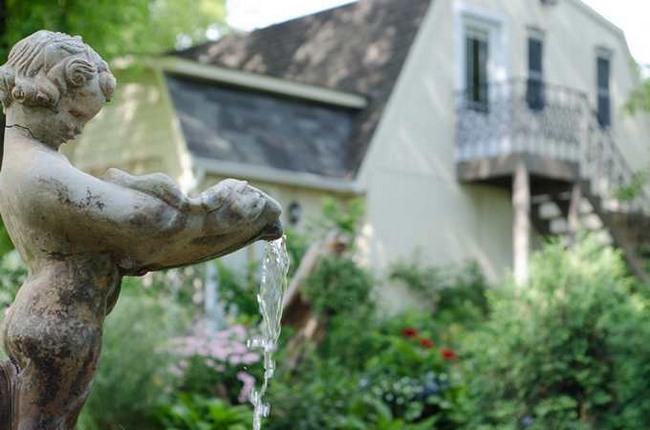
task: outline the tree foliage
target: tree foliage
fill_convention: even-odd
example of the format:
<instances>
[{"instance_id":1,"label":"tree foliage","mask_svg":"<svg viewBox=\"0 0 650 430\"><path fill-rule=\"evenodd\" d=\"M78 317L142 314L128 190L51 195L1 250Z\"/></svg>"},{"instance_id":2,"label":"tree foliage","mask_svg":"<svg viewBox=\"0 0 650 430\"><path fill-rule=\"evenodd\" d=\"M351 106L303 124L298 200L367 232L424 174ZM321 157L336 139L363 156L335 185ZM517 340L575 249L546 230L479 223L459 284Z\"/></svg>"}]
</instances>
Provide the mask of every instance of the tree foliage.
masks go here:
<instances>
[{"instance_id":1,"label":"tree foliage","mask_svg":"<svg viewBox=\"0 0 650 430\"><path fill-rule=\"evenodd\" d=\"M205 39L206 30L212 26L222 27L225 15L224 0L58 0L8 0L5 4L5 21L4 34L1 35L3 61L10 47L20 39L40 29L65 32L71 34L80 35L106 59L129 54L159 53L176 47L180 39L190 43L197 43Z\"/></svg>"}]
</instances>

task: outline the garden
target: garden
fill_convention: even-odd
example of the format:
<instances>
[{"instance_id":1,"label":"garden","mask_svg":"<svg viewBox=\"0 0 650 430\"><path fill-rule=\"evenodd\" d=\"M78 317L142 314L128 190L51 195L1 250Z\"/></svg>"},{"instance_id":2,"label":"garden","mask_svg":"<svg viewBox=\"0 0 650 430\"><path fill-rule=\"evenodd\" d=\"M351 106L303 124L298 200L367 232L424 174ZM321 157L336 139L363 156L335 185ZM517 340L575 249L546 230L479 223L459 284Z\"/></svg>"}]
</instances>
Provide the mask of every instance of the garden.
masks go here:
<instances>
[{"instance_id":1,"label":"garden","mask_svg":"<svg viewBox=\"0 0 650 430\"><path fill-rule=\"evenodd\" d=\"M550 241L532 257L530 286L523 288L506 281L499 285L488 285L477 266L431 267L416 256L393 265L383 280L356 264L354 246L321 257L300 288L309 317L317 322L318 329L306 339L301 324L285 323L276 357L278 366L266 397L272 409L262 428L273 430L347 429L351 430L446 429L650 429L650 401L646 395L650 384L650 300L646 287L629 276L620 253L586 236L569 250L558 241ZM216 261L224 318L216 328L203 319L204 270L199 266L142 278L126 278L119 303L106 322L101 366L78 426L79 430L155 429L180 430L235 430L252 428L252 409L247 397L264 372L260 355L247 349L245 341L255 334L260 319L255 296L260 271L253 265L243 275ZM387 316L376 300L376 291L387 283L401 283L423 304L419 309ZM26 273L16 253L6 252L0 266L0 308L6 309ZM344 213L329 206L324 218L343 235L353 235L361 213L358 207ZM294 271L314 238L289 232L288 244Z\"/></svg>"}]
</instances>

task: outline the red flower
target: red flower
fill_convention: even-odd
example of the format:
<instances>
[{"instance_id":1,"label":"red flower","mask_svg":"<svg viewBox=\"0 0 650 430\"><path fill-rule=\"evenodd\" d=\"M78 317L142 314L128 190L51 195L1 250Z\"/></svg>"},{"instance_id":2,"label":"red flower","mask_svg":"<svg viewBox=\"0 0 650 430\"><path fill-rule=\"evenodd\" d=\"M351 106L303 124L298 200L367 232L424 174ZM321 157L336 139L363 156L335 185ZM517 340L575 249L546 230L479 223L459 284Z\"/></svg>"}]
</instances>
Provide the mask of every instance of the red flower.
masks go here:
<instances>
[{"instance_id":1,"label":"red flower","mask_svg":"<svg viewBox=\"0 0 650 430\"><path fill-rule=\"evenodd\" d=\"M454 360L458 357L457 356L456 352L450 349L446 348L441 348L440 351L442 358L449 361Z\"/></svg>"},{"instance_id":2,"label":"red flower","mask_svg":"<svg viewBox=\"0 0 650 430\"><path fill-rule=\"evenodd\" d=\"M416 329L411 327L407 327L402 330L402 335L407 338L413 338L418 336L418 333Z\"/></svg>"},{"instance_id":3,"label":"red flower","mask_svg":"<svg viewBox=\"0 0 650 430\"><path fill-rule=\"evenodd\" d=\"M420 343L423 347L428 348L432 348L434 344L433 343L430 339L426 338L424 338L420 340Z\"/></svg>"}]
</instances>

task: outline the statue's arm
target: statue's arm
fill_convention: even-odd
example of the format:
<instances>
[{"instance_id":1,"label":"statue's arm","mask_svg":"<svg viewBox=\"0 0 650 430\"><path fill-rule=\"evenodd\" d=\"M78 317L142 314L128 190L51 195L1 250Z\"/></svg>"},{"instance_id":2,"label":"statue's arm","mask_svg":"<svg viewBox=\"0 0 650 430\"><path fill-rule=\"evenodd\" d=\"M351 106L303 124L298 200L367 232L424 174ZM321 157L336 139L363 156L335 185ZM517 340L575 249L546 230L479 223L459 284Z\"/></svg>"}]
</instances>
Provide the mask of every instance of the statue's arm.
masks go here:
<instances>
[{"instance_id":1,"label":"statue's arm","mask_svg":"<svg viewBox=\"0 0 650 430\"><path fill-rule=\"evenodd\" d=\"M64 229L63 236L80 249L91 249L114 253L125 273L129 274L185 265L219 256L237 249L267 234L277 234L273 227L279 216L279 206L272 199L241 181L226 180L207 190L194 200L188 198L170 184L158 184L155 177L146 178L146 182L131 188L121 181L96 179L73 168L52 176L40 176L41 212L46 213L51 229Z\"/></svg>"}]
</instances>

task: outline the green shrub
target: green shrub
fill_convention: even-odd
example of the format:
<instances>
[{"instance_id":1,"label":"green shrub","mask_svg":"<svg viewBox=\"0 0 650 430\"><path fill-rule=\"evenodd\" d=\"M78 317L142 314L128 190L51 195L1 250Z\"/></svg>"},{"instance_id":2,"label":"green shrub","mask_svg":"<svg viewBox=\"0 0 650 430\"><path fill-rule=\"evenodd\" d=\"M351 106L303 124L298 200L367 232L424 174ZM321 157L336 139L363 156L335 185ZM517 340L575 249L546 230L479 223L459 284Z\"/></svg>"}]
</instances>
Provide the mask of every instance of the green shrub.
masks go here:
<instances>
[{"instance_id":1,"label":"green shrub","mask_svg":"<svg viewBox=\"0 0 650 430\"><path fill-rule=\"evenodd\" d=\"M465 386L457 370L458 356L442 339L448 339L431 320L431 315L408 318L401 316L384 323L373 318L362 324L356 319L350 319L348 324L338 324L330 328L323 343L295 373L279 372L269 391L272 415L267 425L274 429L288 428L304 430L319 429L456 429L465 395ZM417 329L403 325L403 321L424 320L428 317L428 326ZM349 345L348 340L352 340L353 348Z\"/></svg>"},{"instance_id":2,"label":"green shrub","mask_svg":"<svg viewBox=\"0 0 650 430\"><path fill-rule=\"evenodd\" d=\"M366 271L357 266L351 257L331 255L320 259L315 269L305 281L303 291L313 309L318 315L327 316L350 314L358 311L360 307L372 306L371 294L373 286L373 279Z\"/></svg>"},{"instance_id":3,"label":"green shrub","mask_svg":"<svg viewBox=\"0 0 650 430\"><path fill-rule=\"evenodd\" d=\"M13 301L18 290L26 278L27 272L26 268L16 250L7 252L0 257L0 360L7 359L3 346L4 344L2 337L3 329L3 322L6 309Z\"/></svg>"},{"instance_id":4,"label":"green shrub","mask_svg":"<svg viewBox=\"0 0 650 430\"><path fill-rule=\"evenodd\" d=\"M348 416L347 410L351 401L359 393L358 378L343 365L333 361L320 360L312 356L296 373L278 372L272 382L267 395L268 401L271 406L271 415L264 426L270 430L315 430L344 429L340 422Z\"/></svg>"},{"instance_id":5,"label":"green shrub","mask_svg":"<svg viewBox=\"0 0 650 430\"><path fill-rule=\"evenodd\" d=\"M456 352L447 345L433 340L433 335L410 326L395 332L377 335L378 344L382 346L380 351L367 361L363 375L362 384L367 393L371 394L388 407L393 417L402 419L407 423L417 423L429 419L434 421L439 429L457 429L459 406L464 399L465 387L455 365L459 357Z\"/></svg>"},{"instance_id":6,"label":"green shrub","mask_svg":"<svg viewBox=\"0 0 650 430\"><path fill-rule=\"evenodd\" d=\"M389 279L401 281L420 298L422 303L428 304L428 309L433 313L437 314L438 319L444 318L449 321L470 323L469 322L481 322L487 314L488 306L486 293L487 289L487 283L478 265L473 263L458 266L438 267L426 266L421 263L417 255L410 261L398 262L391 267Z\"/></svg>"},{"instance_id":7,"label":"green shrub","mask_svg":"<svg viewBox=\"0 0 650 430\"><path fill-rule=\"evenodd\" d=\"M300 264L304 256L307 252L311 244L311 241L307 235L300 233L289 227L285 230L286 242L286 247L290 258L289 273L288 275L290 279L294 275Z\"/></svg>"},{"instance_id":8,"label":"green shrub","mask_svg":"<svg viewBox=\"0 0 650 430\"><path fill-rule=\"evenodd\" d=\"M7 232L3 222L0 219L0 257L2 257L15 248Z\"/></svg>"},{"instance_id":9,"label":"green shrub","mask_svg":"<svg viewBox=\"0 0 650 430\"><path fill-rule=\"evenodd\" d=\"M490 319L467 346L465 354L471 357L470 364L474 410L470 417L469 429L516 429L524 427L532 429L650 429L650 400L647 395L650 388L650 316L647 302L631 291L631 280L626 277L624 263L619 252L600 246L591 240L584 240L569 251L558 243L551 244L532 258L530 286L518 288L510 286L495 294L490 303L493 311Z\"/></svg>"},{"instance_id":10,"label":"green shrub","mask_svg":"<svg viewBox=\"0 0 650 430\"><path fill-rule=\"evenodd\" d=\"M252 337L246 327L237 325L219 331L207 333L205 329L200 327L196 329L189 335L175 339L172 343L174 352L179 358L172 371L180 377L179 389L185 392L192 393L208 397L218 397L232 404L247 402L250 391L256 380L261 380L263 368L260 362L261 358L260 354L249 350L246 346L246 340Z\"/></svg>"},{"instance_id":11,"label":"green shrub","mask_svg":"<svg viewBox=\"0 0 650 430\"><path fill-rule=\"evenodd\" d=\"M322 222L325 229L330 230L334 229L340 232L355 236L365 213L365 207L362 199L354 199L343 202L338 201L332 198L324 198L322 209L323 218Z\"/></svg>"},{"instance_id":12,"label":"green shrub","mask_svg":"<svg viewBox=\"0 0 650 430\"><path fill-rule=\"evenodd\" d=\"M157 413L157 417L164 430L250 430L253 420L252 410L246 406L233 406L220 399L204 397L196 394L180 393L168 403L160 407Z\"/></svg>"},{"instance_id":13,"label":"green shrub","mask_svg":"<svg viewBox=\"0 0 650 430\"><path fill-rule=\"evenodd\" d=\"M255 262L248 264L244 276L239 275L219 261L217 264L220 298L226 305L226 311L230 317L238 323L242 323L248 325L254 325L259 322L261 316L259 310L259 306L256 297L260 282L258 275L259 273L259 265Z\"/></svg>"},{"instance_id":14,"label":"green shrub","mask_svg":"<svg viewBox=\"0 0 650 430\"><path fill-rule=\"evenodd\" d=\"M27 270L17 251L11 251L0 257L0 312L3 312L12 303L19 288L25 280L27 274Z\"/></svg>"}]
</instances>

